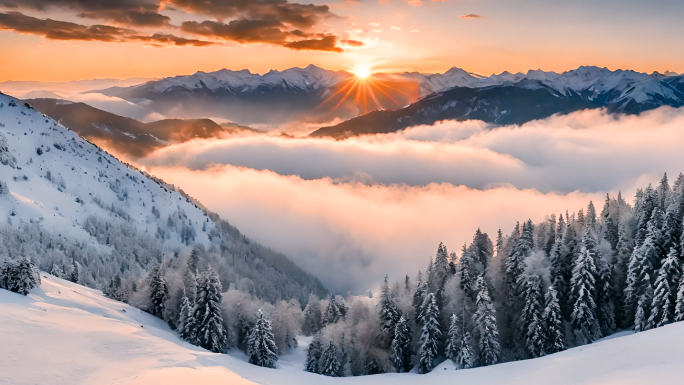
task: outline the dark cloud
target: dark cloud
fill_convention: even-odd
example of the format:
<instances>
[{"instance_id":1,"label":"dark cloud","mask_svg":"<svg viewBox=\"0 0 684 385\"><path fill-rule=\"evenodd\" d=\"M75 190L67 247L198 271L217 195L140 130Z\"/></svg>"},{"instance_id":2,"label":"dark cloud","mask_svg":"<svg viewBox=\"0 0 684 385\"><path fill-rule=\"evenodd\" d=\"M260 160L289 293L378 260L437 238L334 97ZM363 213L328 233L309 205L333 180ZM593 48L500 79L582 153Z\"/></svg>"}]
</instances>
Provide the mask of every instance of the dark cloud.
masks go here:
<instances>
[{"instance_id":1,"label":"dark cloud","mask_svg":"<svg viewBox=\"0 0 684 385\"><path fill-rule=\"evenodd\" d=\"M220 20L228 18L237 18L253 20L276 20L284 24L304 29L310 28L320 23L323 19L336 16L329 11L328 5L320 5L291 3L286 0L170 0L170 3L188 12L209 15L215 17Z\"/></svg>"},{"instance_id":2,"label":"dark cloud","mask_svg":"<svg viewBox=\"0 0 684 385\"><path fill-rule=\"evenodd\" d=\"M484 17L480 15L476 14L469 14L465 15L461 15L460 18L465 19L484 19Z\"/></svg>"},{"instance_id":3,"label":"dark cloud","mask_svg":"<svg viewBox=\"0 0 684 385\"><path fill-rule=\"evenodd\" d=\"M320 39L311 39L301 40L293 42L287 43L284 45L285 47L297 50L317 50L322 51L343 52L342 48L337 47L338 37L330 35L324 37Z\"/></svg>"},{"instance_id":4,"label":"dark cloud","mask_svg":"<svg viewBox=\"0 0 684 385\"><path fill-rule=\"evenodd\" d=\"M157 45L183 45L204 46L216 43L178 37L162 33L151 36L142 36L136 32L122 27L157 27L178 28L170 23L170 18L159 13L159 9L173 9L210 16L216 20L182 22L180 30L194 35L241 43L261 43L277 45L296 50L312 50L342 52L339 42L348 46L361 46L361 42L343 39L336 35L313 32L326 19L335 17L326 5L292 3L286 0L0 0L0 6L39 11L48 11L56 8L73 10L78 17L105 20L117 26L99 25L88 26L49 19L40 19L13 12L4 13L3 28L23 33L35 34L56 40L92 40L118 42L127 41L139 41Z\"/></svg>"},{"instance_id":5,"label":"dark cloud","mask_svg":"<svg viewBox=\"0 0 684 385\"><path fill-rule=\"evenodd\" d=\"M145 36L138 34L135 30L105 25L97 25L87 26L74 23L47 19L40 19L17 12L0 13L0 29L14 31L19 33L36 35L53 40L70 40L116 42L145 42L157 46L171 45L182 46L205 46L215 43L183 38L172 35L160 34L155 34L151 36Z\"/></svg>"},{"instance_id":6,"label":"dark cloud","mask_svg":"<svg viewBox=\"0 0 684 385\"><path fill-rule=\"evenodd\" d=\"M159 26L168 25L170 20L167 16L162 15L157 12L160 6L159 0L0 0L0 5L11 8L18 8L45 11L56 8L68 9L77 11L79 17L95 19L107 20L124 25L139 26Z\"/></svg>"},{"instance_id":7,"label":"dark cloud","mask_svg":"<svg viewBox=\"0 0 684 385\"><path fill-rule=\"evenodd\" d=\"M238 19L226 23L215 21L193 22L182 22L181 30L188 33L242 43L263 43L277 45L296 50L312 50L336 52L343 52L343 49L338 46L338 42L344 42L352 46L359 46L364 43L351 40L340 40L337 36L318 33L311 33L298 30L288 30L284 24L276 20L258 20Z\"/></svg>"}]
</instances>

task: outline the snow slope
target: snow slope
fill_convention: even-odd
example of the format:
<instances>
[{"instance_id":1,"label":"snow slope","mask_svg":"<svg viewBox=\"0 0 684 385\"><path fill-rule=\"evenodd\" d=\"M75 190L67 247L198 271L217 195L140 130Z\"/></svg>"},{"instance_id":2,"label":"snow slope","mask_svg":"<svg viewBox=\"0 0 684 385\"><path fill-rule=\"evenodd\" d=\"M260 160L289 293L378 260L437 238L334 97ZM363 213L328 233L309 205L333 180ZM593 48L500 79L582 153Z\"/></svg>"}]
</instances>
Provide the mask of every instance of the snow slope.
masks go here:
<instances>
[{"instance_id":1,"label":"snow slope","mask_svg":"<svg viewBox=\"0 0 684 385\"><path fill-rule=\"evenodd\" d=\"M3 153L14 160L5 165L0 165L0 179L8 185L11 195L0 197L0 219L18 227L22 222L38 222L47 230L56 234L67 234L82 242L97 243L82 227L89 216L126 218L141 232L154 236L159 226L163 229L170 214L184 212L184 223L194 228L196 242L209 246L211 242L208 237L209 232L214 226L203 211L170 185L160 185L140 172L130 168L103 150L81 138L74 132L11 97L0 93L0 142L6 142L7 151ZM182 240L174 233L169 233L169 238L163 242L170 249L180 247ZM154 205L161 215L155 216L151 210Z\"/></svg>"},{"instance_id":2,"label":"snow slope","mask_svg":"<svg viewBox=\"0 0 684 385\"><path fill-rule=\"evenodd\" d=\"M0 289L0 384L148 384L152 383L179 384L197 383L208 384L320 385L331 384L377 385L387 383L407 385L423 382L433 385L469 384L548 385L594 385L617 384L624 385L677 383L684 374L684 350L680 348L684 342L684 322L637 334L623 332L595 343L541 358L467 370L454 370L450 361L444 362L429 374L402 373L348 378L331 378L303 372L304 348L310 339L302 339L297 351L281 357L276 369L258 368L247 363L243 354L234 350L225 355L208 352L183 342L160 320L128 305L105 298L99 292L42 273L42 285L26 297Z\"/></svg>"}]
</instances>

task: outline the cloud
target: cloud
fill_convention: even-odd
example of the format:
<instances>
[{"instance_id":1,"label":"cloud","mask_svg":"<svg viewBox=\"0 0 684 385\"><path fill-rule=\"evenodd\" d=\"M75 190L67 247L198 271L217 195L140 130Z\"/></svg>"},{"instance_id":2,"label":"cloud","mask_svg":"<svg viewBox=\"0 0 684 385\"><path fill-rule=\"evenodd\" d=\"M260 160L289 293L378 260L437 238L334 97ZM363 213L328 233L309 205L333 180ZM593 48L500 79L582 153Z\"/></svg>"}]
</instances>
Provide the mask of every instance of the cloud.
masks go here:
<instances>
[{"instance_id":1,"label":"cloud","mask_svg":"<svg viewBox=\"0 0 684 385\"><path fill-rule=\"evenodd\" d=\"M297 50L315 50L324 51L343 52L342 48L337 47L337 42L338 38L335 36L327 36L320 39L315 39L301 40L284 44L285 47Z\"/></svg>"},{"instance_id":2,"label":"cloud","mask_svg":"<svg viewBox=\"0 0 684 385\"><path fill-rule=\"evenodd\" d=\"M585 207L589 200L600 200L604 195L568 194L543 194L533 190L520 190L510 187L501 187L484 191L446 184L432 184L420 187L376 185L371 186L355 183L340 183L331 179L305 180L295 176L282 176L272 172L227 166L217 166L203 171L193 171L183 168L150 168L153 174L178 185L255 240L285 253L298 264L321 279L331 289L343 294L348 290L358 294L379 284L386 273L393 279L400 279L405 274L425 269L439 242L444 242L452 250L457 250L465 242L470 240L478 227L494 237L499 226L509 234L516 221L530 219L541 222L546 214Z\"/></svg>"},{"instance_id":3,"label":"cloud","mask_svg":"<svg viewBox=\"0 0 684 385\"><path fill-rule=\"evenodd\" d=\"M448 121L429 126L419 126L394 134L364 136L340 141L329 139L287 139L268 136L218 141L195 141L161 150L139 162L147 166L182 166L199 171L215 164L228 164L260 170L270 170L283 175L295 175L311 180L323 178L348 179L360 174L371 183L423 186L432 183L447 183L480 189L505 184L523 189L534 188L544 192L569 192L573 191L596 192L632 188L637 179L648 173L677 172L684 169L684 157L678 143L684 143L684 109L661 108L636 116L614 116L602 110L589 110L515 126L494 127L479 121L454 122Z\"/></svg>"},{"instance_id":4,"label":"cloud","mask_svg":"<svg viewBox=\"0 0 684 385\"><path fill-rule=\"evenodd\" d=\"M97 19L108 20L120 24L134 26L164 26L169 24L170 18L158 13L159 5L159 0L124 0L120 1L102 0L0 0L0 5L11 8L17 8L30 9L42 11L59 8L76 11L79 17Z\"/></svg>"},{"instance_id":5,"label":"cloud","mask_svg":"<svg viewBox=\"0 0 684 385\"><path fill-rule=\"evenodd\" d=\"M461 18L464 19L484 19L484 17L477 14L467 14L465 15L458 16Z\"/></svg>"},{"instance_id":6,"label":"cloud","mask_svg":"<svg viewBox=\"0 0 684 385\"><path fill-rule=\"evenodd\" d=\"M391 29L400 31L403 30L399 27L395 26L390 26Z\"/></svg>"},{"instance_id":7,"label":"cloud","mask_svg":"<svg viewBox=\"0 0 684 385\"><path fill-rule=\"evenodd\" d=\"M194 13L208 15L221 19L231 18L257 20L276 20L284 24L303 29L307 29L320 23L325 19L335 17L330 11L328 5L320 5L291 3L285 0L262 0L258 1L244 0L169 0L169 3L189 12Z\"/></svg>"},{"instance_id":8,"label":"cloud","mask_svg":"<svg viewBox=\"0 0 684 385\"><path fill-rule=\"evenodd\" d=\"M142 42L157 46L173 45L178 46L205 46L215 44L211 42L183 38L166 34L155 34L151 36L140 35L135 31L130 29L106 25L95 25L87 26L74 23L48 19L40 19L17 12L0 13L0 29L13 31L25 34L37 35L52 40L69 40L115 42Z\"/></svg>"},{"instance_id":9,"label":"cloud","mask_svg":"<svg viewBox=\"0 0 684 385\"><path fill-rule=\"evenodd\" d=\"M292 3L285 0L126 0L118 1L100 0L0 0L0 5L11 8L44 11L55 9L72 10L77 17L106 20L117 26L99 25L87 26L55 20L32 18L31 25L20 28L17 24L18 15L23 15L25 24L30 16L8 12L4 18L14 18L13 28L7 20L4 29L43 36L49 39L70 40L96 40L106 42L136 41L157 46L205 46L217 44L213 42L178 37L159 30L151 36L144 36L124 27L157 27L167 30L179 27L170 23L170 18L159 13L161 8L213 17L212 20L181 22L180 29L187 33L241 43L261 43L277 45L297 50L318 50L343 53L345 47L353 47L363 45L357 40L346 40L336 34L315 32L327 19L339 18L331 13L327 5L319 5Z\"/></svg>"},{"instance_id":10,"label":"cloud","mask_svg":"<svg viewBox=\"0 0 684 385\"><path fill-rule=\"evenodd\" d=\"M381 25L380 24L379 22L370 22L369 25L377 27Z\"/></svg>"},{"instance_id":11,"label":"cloud","mask_svg":"<svg viewBox=\"0 0 684 385\"><path fill-rule=\"evenodd\" d=\"M422 0L407 0L407 3L412 6L421 6L423 5Z\"/></svg>"},{"instance_id":12,"label":"cloud","mask_svg":"<svg viewBox=\"0 0 684 385\"><path fill-rule=\"evenodd\" d=\"M181 23L181 31L207 37L215 38L242 43L263 43L277 45L296 50L313 50L339 52L343 52L342 48L337 45L340 41L352 46L362 45L363 43L351 40L342 40L334 35L318 33L309 33L298 30L288 31L282 22L275 20L256 20L238 19L226 23L215 21L196 22L192 21Z\"/></svg>"},{"instance_id":13,"label":"cloud","mask_svg":"<svg viewBox=\"0 0 684 385\"><path fill-rule=\"evenodd\" d=\"M479 227L493 237L498 228L509 234L516 221L529 218L538 223L548 214L577 210L592 201L600 207L607 191L614 195L620 190L628 200L637 188L658 180L667 171L672 181L684 167L684 153L680 150L684 139L684 109L661 108L636 116L616 116L601 110L589 110L515 126L494 127L479 121L456 122L448 121L429 126L418 126L399 133L359 137L341 141L313 138L289 139L264 135L224 140L197 140L157 151L133 162L168 181L177 184L253 238L288 255L302 266L320 277L334 290L360 292L379 283L385 272L393 279L424 268L439 242L445 242L451 250L459 249Z\"/></svg>"}]
</instances>

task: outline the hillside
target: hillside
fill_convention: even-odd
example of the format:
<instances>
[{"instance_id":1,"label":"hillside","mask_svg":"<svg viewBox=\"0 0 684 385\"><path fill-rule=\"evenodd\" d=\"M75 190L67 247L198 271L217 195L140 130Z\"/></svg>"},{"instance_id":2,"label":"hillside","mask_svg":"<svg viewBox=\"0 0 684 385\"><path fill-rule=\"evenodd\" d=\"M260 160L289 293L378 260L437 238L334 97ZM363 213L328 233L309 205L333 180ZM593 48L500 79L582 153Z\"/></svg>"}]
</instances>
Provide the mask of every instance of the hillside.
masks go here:
<instances>
[{"instance_id":1,"label":"hillside","mask_svg":"<svg viewBox=\"0 0 684 385\"><path fill-rule=\"evenodd\" d=\"M94 143L105 144L117 152L134 156L142 156L154 150L171 144L184 142L196 138L204 138L219 137L229 131L210 119L166 119L150 123L146 123L100 110L83 103L77 103L56 99L41 98L25 100L31 105L41 112Z\"/></svg>"},{"instance_id":2,"label":"hillside","mask_svg":"<svg viewBox=\"0 0 684 385\"><path fill-rule=\"evenodd\" d=\"M0 195L0 232L5 239L0 245L0 256L15 257L18 253L27 254L44 270L77 271L79 282L94 288L104 288L115 275L121 276L135 293L136 283L144 275L151 260L165 261L169 270L179 269L192 249L198 249L203 267L210 265L218 271L224 286L250 281L255 294L267 301L296 298L305 303L311 292L323 295L328 292L318 280L298 267L285 256L248 239L227 222L202 208L200 204L177 188L132 168L31 107L0 93L0 181L8 186L9 194ZM173 325L174 314L166 320Z\"/></svg>"},{"instance_id":3,"label":"hillside","mask_svg":"<svg viewBox=\"0 0 684 385\"><path fill-rule=\"evenodd\" d=\"M432 372L424 375L409 373L340 378L330 378L302 371L303 350L308 340L302 338L298 350L281 358L276 369L259 368L246 363L243 354L233 351L227 355L211 353L183 342L159 319L125 304L105 298L100 292L42 273L42 285L26 297L0 289L0 340L2 344L0 359L1 383L19 385L39 383L43 384L108 383L147 384L153 383L176 384L198 383L209 384L246 384L291 385L348 384L371 385L387 383L406 385L424 381L437 385L464 384L472 385L504 383L511 385L588 385L611 384L631 385L676 383L683 372L684 351L679 348L684 341L684 322L637 334L622 332L589 345L540 358L466 370L454 370L450 361L443 363Z\"/></svg>"}]
</instances>

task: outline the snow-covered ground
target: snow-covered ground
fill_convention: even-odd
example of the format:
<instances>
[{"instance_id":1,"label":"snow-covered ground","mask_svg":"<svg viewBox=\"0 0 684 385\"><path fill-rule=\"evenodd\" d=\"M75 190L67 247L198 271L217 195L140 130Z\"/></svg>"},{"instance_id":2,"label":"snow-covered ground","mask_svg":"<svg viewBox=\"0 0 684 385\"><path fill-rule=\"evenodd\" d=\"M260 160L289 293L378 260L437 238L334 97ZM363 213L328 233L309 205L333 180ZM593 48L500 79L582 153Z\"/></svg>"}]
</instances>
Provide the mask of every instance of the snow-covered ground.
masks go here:
<instances>
[{"instance_id":1,"label":"snow-covered ground","mask_svg":"<svg viewBox=\"0 0 684 385\"><path fill-rule=\"evenodd\" d=\"M26 297L0 289L0 384L187 384L191 383L240 385L245 384L296 385L343 384L375 385L388 383L402 385L421 383L482 385L487 384L527 385L676 384L684 375L684 322L637 334L624 332L594 343L542 358L467 370L455 370L448 360L428 374L388 374L350 378L330 378L303 372L304 349L310 339L300 338L300 348L280 358L277 369L258 368L245 362L245 356L235 349L226 355L212 353L185 343L159 319L125 304L105 298L100 292L41 273L42 285Z\"/></svg>"}]
</instances>

